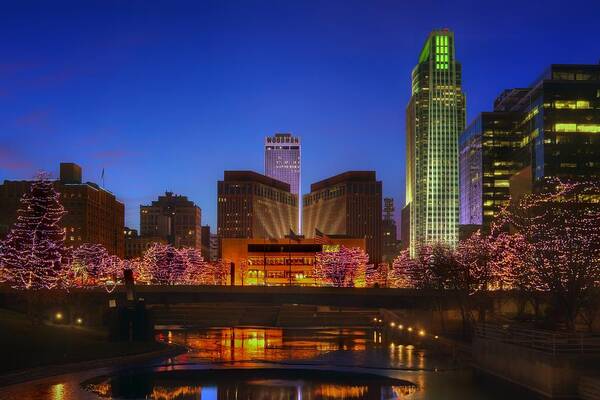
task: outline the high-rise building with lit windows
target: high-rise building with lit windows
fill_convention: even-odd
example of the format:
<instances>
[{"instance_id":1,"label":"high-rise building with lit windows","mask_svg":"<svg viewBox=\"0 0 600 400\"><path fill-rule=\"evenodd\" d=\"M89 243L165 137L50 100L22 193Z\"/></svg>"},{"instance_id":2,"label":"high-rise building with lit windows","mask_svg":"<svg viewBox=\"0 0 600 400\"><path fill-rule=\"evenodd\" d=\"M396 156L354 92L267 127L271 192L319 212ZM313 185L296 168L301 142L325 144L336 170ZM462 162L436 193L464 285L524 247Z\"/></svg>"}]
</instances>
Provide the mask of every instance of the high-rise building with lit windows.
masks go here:
<instances>
[{"instance_id":1,"label":"high-rise building with lit windows","mask_svg":"<svg viewBox=\"0 0 600 400\"><path fill-rule=\"evenodd\" d=\"M519 101L506 104L504 97L500 96L495 103L495 109L499 111L506 110L518 114L518 128L521 134L525 168L531 168L532 185L535 186L549 177L557 177L565 179L600 179L600 64L591 64L587 65L575 64L571 65L553 64L545 70L537 80L533 82Z\"/></svg>"},{"instance_id":2,"label":"high-rise building with lit windows","mask_svg":"<svg viewBox=\"0 0 600 400\"><path fill-rule=\"evenodd\" d=\"M460 223L467 225L483 225L484 230L511 197L544 189L547 178L560 178L564 180L600 180L600 64L580 65L566 65L554 64L545 70L529 87L505 90L495 99L493 112L480 113L460 136Z\"/></svg>"},{"instance_id":3,"label":"high-rise building with lit windows","mask_svg":"<svg viewBox=\"0 0 600 400\"><path fill-rule=\"evenodd\" d=\"M406 206L410 212L410 226L408 239L412 255L417 247L426 243L442 242L455 246L458 240L459 209L458 152L458 136L465 128L465 98L461 86L461 66L455 59L455 42L453 32L444 29L434 31L430 33L420 54L418 63L412 71L412 94L406 113L407 154L406 183Z\"/></svg>"},{"instance_id":4,"label":"high-rise building with lit windows","mask_svg":"<svg viewBox=\"0 0 600 400\"><path fill-rule=\"evenodd\" d=\"M510 178L522 168L524 163L521 147L521 137L518 132L516 116L514 112L498 111L481 113L473 120L459 138L459 161L460 169L459 173L460 189L460 225L471 225L480 226L487 230L502 206L506 205L510 201L509 184Z\"/></svg>"},{"instance_id":5,"label":"high-rise building with lit windows","mask_svg":"<svg viewBox=\"0 0 600 400\"><path fill-rule=\"evenodd\" d=\"M299 197L301 192L301 143L300 138L289 133L277 133L273 136L265 137L265 175L278 180L289 184L291 193ZM298 216L298 229L301 230L301 207L299 207Z\"/></svg>"}]
</instances>

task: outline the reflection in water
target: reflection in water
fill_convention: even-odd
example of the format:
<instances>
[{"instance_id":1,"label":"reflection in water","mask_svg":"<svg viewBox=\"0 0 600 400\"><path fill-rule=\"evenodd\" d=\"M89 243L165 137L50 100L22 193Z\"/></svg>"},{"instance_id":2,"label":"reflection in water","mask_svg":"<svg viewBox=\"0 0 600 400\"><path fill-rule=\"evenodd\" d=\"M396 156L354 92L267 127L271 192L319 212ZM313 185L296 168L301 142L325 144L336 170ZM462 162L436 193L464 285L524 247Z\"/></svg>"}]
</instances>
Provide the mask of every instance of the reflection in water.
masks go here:
<instances>
[{"instance_id":1,"label":"reflection in water","mask_svg":"<svg viewBox=\"0 0 600 400\"><path fill-rule=\"evenodd\" d=\"M269 361L273 362L287 360L310 359L322 354L333 351L364 351L367 346L368 331L364 330L341 329L337 330L326 329L320 330L285 330L277 328L219 328L192 332L180 331L169 331L158 334L157 339L187 346L190 350L185 356L178 358L178 362L193 361L222 362L227 361Z\"/></svg>"},{"instance_id":2,"label":"reflection in water","mask_svg":"<svg viewBox=\"0 0 600 400\"><path fill-rule=\"evenodd\" d=\"M60 383L58 384L52 385L51 390L53 400L62 400L64 397L65 390L64 388L64 384Z\"/></svg>"},{"instance_id":3,"label":"reflection in water","mask_svg":"<svg viewBox=\"0 0 600 400\"><path fill-rule=\"evenodd\" d=\"M102 378L103 382L91 382L87 384L88 389L104 397L117 398L145 398L165 400L178 399L266 400L277 399L299 400L304 399L371 399L375 400L390 399L404 399L415 391L415 386L407 382L375 375L313 370L300 370L264 369L260 370L238 369L222 369L224 370L185 371L175 371L119 375L109 378Z\"/></svg>"}]
</instances>

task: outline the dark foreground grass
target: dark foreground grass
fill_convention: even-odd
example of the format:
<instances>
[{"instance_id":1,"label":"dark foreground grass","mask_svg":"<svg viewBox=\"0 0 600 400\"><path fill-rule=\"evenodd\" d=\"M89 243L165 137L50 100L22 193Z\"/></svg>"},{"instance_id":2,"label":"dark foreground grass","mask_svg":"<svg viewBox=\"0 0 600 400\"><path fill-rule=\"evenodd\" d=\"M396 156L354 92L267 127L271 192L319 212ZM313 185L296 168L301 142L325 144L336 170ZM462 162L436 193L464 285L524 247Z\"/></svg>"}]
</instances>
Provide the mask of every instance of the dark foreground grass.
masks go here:
<instances>
[{"instance_id":1,"label":"dark foreground grass","mask_svg":"<svg viewBox=\"0 0 600 400\"><path fill-rule=\"evenodd\" d=\"M131 355L164 348L164 344L152 342L144 343L121 343L109 342L103 332L68 326L55 326L43 324L34 324L24 315L11 311L0 309L0 352L2 360L0 364L0 374L36 367Z\"/></svg>"}]
</instances>

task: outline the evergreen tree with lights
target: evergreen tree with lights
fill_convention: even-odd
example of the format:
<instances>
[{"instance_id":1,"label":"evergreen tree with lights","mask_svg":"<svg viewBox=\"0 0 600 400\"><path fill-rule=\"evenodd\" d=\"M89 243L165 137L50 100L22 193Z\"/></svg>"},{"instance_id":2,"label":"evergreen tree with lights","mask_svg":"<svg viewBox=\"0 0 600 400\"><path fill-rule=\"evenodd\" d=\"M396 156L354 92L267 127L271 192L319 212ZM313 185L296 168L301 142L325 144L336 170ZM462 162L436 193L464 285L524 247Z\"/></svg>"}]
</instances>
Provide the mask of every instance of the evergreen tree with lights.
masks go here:
<instances>
[{"instance_id":1,"label":"evergreen tree with lights","mask_svg":"<svg viewBox=\"0 0 600 400\"><path fill-rule=\"evenodd\" d=\"M64 244L65 238L64 229L59 226L61 218L65 215L65 211L59 200L59 195L46 174L40 174L32 184L29 191L24 194L20 201L20 206L17 212L17 219L2 246L1 263L4 267L8 280L13 288L35 290L62 287L64 283L65 273L64 265L66 260L67 251Z\"/></svg>"}]
</instances>

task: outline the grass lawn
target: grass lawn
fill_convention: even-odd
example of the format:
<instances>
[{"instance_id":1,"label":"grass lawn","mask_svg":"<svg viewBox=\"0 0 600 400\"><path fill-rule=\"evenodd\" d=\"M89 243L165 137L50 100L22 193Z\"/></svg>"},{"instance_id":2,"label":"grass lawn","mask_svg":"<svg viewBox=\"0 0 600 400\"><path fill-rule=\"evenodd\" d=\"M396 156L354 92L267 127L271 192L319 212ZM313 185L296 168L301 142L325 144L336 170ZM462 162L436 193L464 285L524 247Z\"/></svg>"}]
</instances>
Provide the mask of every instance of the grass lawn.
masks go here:
<instances>
[{"instance_id":1,"label":"grass lawn","mask_svg":"<svg viewBox=\"0 0 600 400\"><path fill-rule=\"evenodd\" d=\"M33 325L27 317L16 312L0 309L0 341L2 360L0 364L0 374L28 368L42 366L100 359L140 353L164 348L164 344L151 342L147 343L116 343L107 341L103 332L66 326Z\"/></svg>"}]
</instances>

